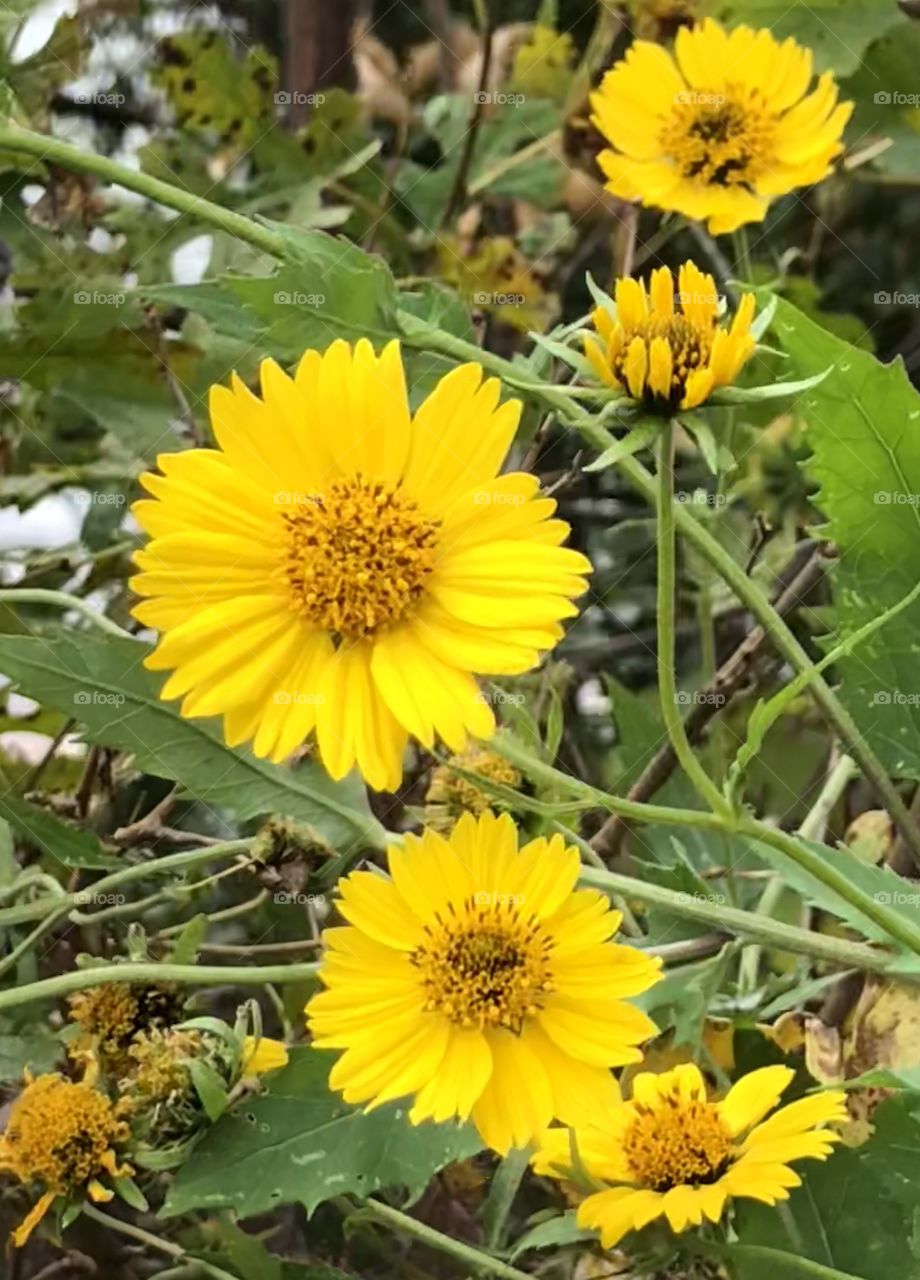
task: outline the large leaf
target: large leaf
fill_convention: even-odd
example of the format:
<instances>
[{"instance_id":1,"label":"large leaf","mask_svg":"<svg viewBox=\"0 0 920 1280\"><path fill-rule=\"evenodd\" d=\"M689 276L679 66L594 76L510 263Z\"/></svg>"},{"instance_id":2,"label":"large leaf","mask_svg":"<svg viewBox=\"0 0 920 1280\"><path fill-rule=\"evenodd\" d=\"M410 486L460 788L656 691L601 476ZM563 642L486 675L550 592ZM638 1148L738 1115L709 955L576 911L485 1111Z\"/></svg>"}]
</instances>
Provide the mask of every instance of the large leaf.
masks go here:
<instances>
[{"instance_id":1,"label":"large leaf","mask_svg":"<svg viewBox=\"0 0 920 1280\"><path fill-rule=\"evenodd\" d=\"M833 573L836 632L832 640L842 639L903 599L916 584L920 547L920 396L910 383L900 360L886 366L820 327L787 302L780 299L773 330L799 372L807 374L830 368L828 378L802 396L795 406L806 422L806 439L812 451L805 468L820 486L816 501L828 520L826 531L841 553ZM920 679L918 673L920 603L903 611L840 663L841 696L863 733L893 775L920 777Z\"/></svg>"},{"instance_id":2,"label":"large leaf","mask_svg":"<svg viewBox=\"0 0 920 1280\"><path fill-rule=\"evenodd\" d=\"M80 720L92 740L133 752L140 766L154 775L179 782L202 802L234 812L240 820L270 813L285 814L315 827L332 845L348 847L358 840L380 845L384 832L368 812L362 789L355 783L333 784L318 766L306 765L290 771L224 745L218 721L181 719L175 706L158 699L163 676L151 674L142 665L149 648L132 640L60 631L40 637L0 636L0 670L30 696Z\"/></svg>"},{"instance_id":3,"label":"large leaf","mask_svg":"<svg viewBox=\"0 0 920 1280\"><path fill-rule=\"evenodd\" d=\"M890 139L891 144L874 158L873 165L892 173L916 175L920 172L920 115L918 109L917 65L920 60L920 26L915 22L876 41L869 49L857 72L846 83L843 90L856 104L850 132L861 147L878 137ZM876 299L883 305L884 292Z\"/></svg>"},{"instance_id":4,"label":"large leaf","mask_svg":"<svg viewBox=\"0 0 920 1280\"><path fill-rule=\"evenodd\" d=\"M832 70L839 75L850 75L860 64L862 55L871 42L896 25L907 26L907 21L893 0L795 0L790 4L777 0L716 0L710 7L733 26L743 22L755 27L770 27L778 39L793 38L814 51L817 71Z\"/></svg>"},{"instance_id":5,"label":"large leaf","mask_svg":"<svg viewBox=\"0 0 920 1280\"><path fill-rule=\"evenodd\" d=\"M274 355L281 359L294 360L309 348L325 350L336 337L352 341L367 336L378 345L399 334L396 322L397 294L393 277L382 257L364 252L352 243L319 231L293 232L279 224L274 228L285 236L284 259L273 276L226 276L192 286L139 287L138 294L146 300L185 307L199 312L220 334L240 339L241 346L254 346L261 355Z\"/></svg>"},{"instance_id":6,"label":"large leaf","mask_svg":"<svg viewBox=\"0 0 920 1280\"><path fill-rule=\"evenodd\" d=\"M777 1210L743 1198L736 1201L736 1228L743 1244L762 1245L806 1258L865 1280L917 1280L920 1276L915 1223L916 1179L920 1166L916 1154L920 1138L920 1125L902 1100L887 1104L879 1114L877 1131L867 1144L854 1150L839 1146L824 1164L808 1160L799 1167L804 1185L791 1193L788 1218L778 1216ZM746 1260L741 1249L733 1260L739 1280L779 1280L778 1261Z\"/></svg>"},{"instance_id":7,"label":"large leaf","mask_svg":"<svg viewBox=\"0 0 920 1280\"><path fill-rule=\"evenodd\" d=\"M451 1124L412 1126L403 1103L389 1104L368 1113L348 1106L327 1088L328 1075L335 1055L311 1049L293 1050L289 1066L270 1080L268 1093L224 1117L207 1135L175 1178L162 1215L175 1216L197 1208L232 1208L240 1218L275 1209L286 1203L301 1203L308 1213L327 1198L349 1192L366 1196L383 1187L404 1187L412 1197L419 1195L433 1175L447 1163L467 1158L481 1149L482 1143L472 1129Z\"/></svg>"}]
</instances>

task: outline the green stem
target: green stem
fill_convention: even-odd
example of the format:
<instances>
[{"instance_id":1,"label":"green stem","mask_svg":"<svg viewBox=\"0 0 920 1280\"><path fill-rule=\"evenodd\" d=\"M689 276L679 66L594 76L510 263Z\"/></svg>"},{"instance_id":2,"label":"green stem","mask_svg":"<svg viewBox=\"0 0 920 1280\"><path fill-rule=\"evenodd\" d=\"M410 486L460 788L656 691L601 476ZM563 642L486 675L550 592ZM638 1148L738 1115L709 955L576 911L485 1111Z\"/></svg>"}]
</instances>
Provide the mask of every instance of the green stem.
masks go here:
<instances>
[{"instance_id":1,"label":"green stem","mask_svg":"<svg viewBox=\"0 0 920 1280\"><path fill-rule=\"evenodd\" d=\"M172 982L180 985L197 986L241 985L252 986L299 982L314 978L319 968L318 962L265 966L225 966L181 965L166 963L132 962L89 967L69 972L19 987L0 991L0 1011L41 1000L54 1000L75 991L112 983L149 983Z\"/></svg>"},{"instance_id":2,"label":"green stem","mask_svg":"<svg viewBox=\"0 0 920 1280\"><path fill-rule=\"evenodd\" d=\"M800 825L797 834L803 839L822 841L829 815L857 772L853 760L848 756L843 756L830 772L813 806ZM756 990L762 953L762 948L757 946L749 949L742 957L739 973L739 986L742 993ZM757 914L767 917L771 916L781 900L785 887L783 876L776 874L768 880L756 908Z\"/></svg>"},{"instance_id":3,"label":"green stem","mask_svg":"<svg viewBox=\"0 0 920 1280\"><path fill-rule=\"evenodd\" d=\"M81 598L63 592L47 589L31 588L0 589L0 602L12 605L25 604L42 604L67 610L74 610L80 613L102 631L110 635L125 639L133 639L131 634L94 609L91 605Z\"/></svg>"},{"instance_id":4,"label":"green stem","mask_svg":"<svg viewBox=\"0 0 920 1280\"><path fill-rule=\"evenodd\" d=\"M61 166L70 171L91 174L107 182L120 185L155 202L244 240L260 250L278 257L283 255L284 243L282 237L268 226L139 171L129 169L104 156L77 148L60 139L11 126L0 128L0 149L28 155Z\"/></svg>"},{"instance_id":5,"label":"green stem","mask_svg":"<svg viewBox=\"0 0 920 1280\"><path fill-rule=\"evenodd\" d=\"M533 1277L456 1239L452 1238L406 1214L378 1200L366 1200L356 1207L357 1211L393 1228L402 1235L411 1237L423 1244L448 1256L477 1273L486 1273L509 1280L533 1280Z\"/></svg>"},{"instance_id":6,"label":"green stem","mask_svg":"<svg viewBox=\"0 0 920 1280\"><path fill-rule=\"evenodd\" d=\"M744 837L773 847L810 874L840 898L870 918L894 940L898 941L916 954L920 954L920 927L852 884L846 873L814 850L791 835L744 815L708 813L702 810L683 810L639 803L610 795L566 774L533 756L520 744L507 735L498 735L493 741L494 748L534 780L570 793L637 823L686 826Z\"/></svg>"},{"instance_id":7,"label":"green stem","mask_svg":"<svg viewBox=\"0 0 920 1280\"><path fill-rule=\"evenodd\" d=\"M85 1204L81 1212L84 1216L111 1230L168 1256L179 1262L186 1262L198 1269L198 1273L209 1276L216 1280L236 1280L230 1273L212 1264L190 1255L181 1246L165 1240L132 1224L110 1216L104 1213L91 1204Z\"/></svg>"},{"instance_id":8,"label":"green stem","mask_svg":"<svg viewBox=\"0 0 920 1280\"><path fill-rule=\"evenodd\" d=\"M688 1243L690 1249L703 1255L730 1259L735 1258L766 1263L772 1266L774 1274L782 1280L797 1274L803 1276L812 1277L816 1280L865 1280L865 1278L814 1261L809 1258L764 1246L738 1243L726 1245L695 1239Z\"/></svg>"},{"instance_id":9,"label":"green stem","mask_svg":"<svg viewBox=\"0 0 920 1280\"><path fill-rule=\"evenodd\" d=\"M702 798L714 812L728 814L730 810L719 789L709 777L690 745L679 709L675 667L675 624L676 556L673 490L674 472L673 460L674 440L674 425L670 421L661 434L658 451L658 514L657 537L658 555L657 610L658 639L657 666L662 717L675 754L685 773Z\"/></svg>"},{"instance_id":10,"label":"green stem","mask_svg":"<svg viewBox=\"0 0 920 1280\"><path fill-rule=\"evenodd\" d=\"M153 860L145 861L118 870L103 877L87 889L67 894L57 894L14 906L0 909L0 926L18 924L40 919L60 909L70 910L84 904L92 896L101 897L109 895L112 891L135 881L173 871L184 870L206 864L212 860L234 857L251 851L253 840L241 839L181 852Z\"/></svg>"}]
</instances>

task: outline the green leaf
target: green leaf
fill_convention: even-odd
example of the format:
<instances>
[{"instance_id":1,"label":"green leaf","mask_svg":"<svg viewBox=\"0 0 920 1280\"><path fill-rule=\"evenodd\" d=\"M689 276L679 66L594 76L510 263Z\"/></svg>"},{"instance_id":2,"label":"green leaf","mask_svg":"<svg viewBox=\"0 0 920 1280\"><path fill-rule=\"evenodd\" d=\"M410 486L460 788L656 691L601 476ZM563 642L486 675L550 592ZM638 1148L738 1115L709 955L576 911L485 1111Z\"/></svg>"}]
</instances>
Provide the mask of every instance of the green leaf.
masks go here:
<instances>
[{"instance_id":1,"label":"green leaf","mask_svg":"<svg viewBox=\"0 0 920 1280\"><path fill-rule=\"evenodd\" d=\"M191 1058L187 1062L189 1073L196 1092L209 1120L214 1124L223 1115L227 1107L228 1095L222 1079L213 1066L200 1059Z\"/></svg>"},{"instance_id":2,"label":"green leaf","mask_svg":"<svg viewBox=\"0 0 920 1280\"><path fill-rule=\"evenodd\" d=\"M873 157L873 166L887 173L915 176L920 170L920 131L917 107L918 103L917 66L920 59L920 26L915 22L904 25L871 45L857 71L843 86L844 96L854 99L855 109L850 131L860 150L877 139L889 139L892 144ZM876 294L877 302L886 295Z\"/></svg>"},{"instance_id":3,"label":"green leaf","mask_svg":"<svg viewBox=\"0 0 920 1280\"><path fill-rule=\"evenodd\" d=\"M515 1244L511 1257L512 1262L522 1254L530 1250L552 1248L582 1241L596 1240L596 1233L578 1227L574 1209L561 1216L552 1217L537 1224L521 1236Z\"/></svg>"},{"instance_id":4,"label":"green leaf","mask_svg":"<svg viewBox=\"0 0 920 1280\"><path fill-rule=\"evenodd\" d=\"M804 1161L797 1167L804 1185L792 1191L788 1206L789 1220L775 1209L740 1197L735 1202L737 1234L745 1245L762 1245L791 1253L866 1280L918 1280L920 1266L913 1245L917 1179L920 1175L920 1124L902 1099L885 1104L875 1115L876 1132L866 1145L854 1149L838 1146L826 1162ZM739 1280L781 1280L775 1261L743 1260L740 1253L734 1260ZM797 1274L790 1267L789 1280Z\"/></svg>"},{"instance_id":5,"label":"green leaf","mask_svg":"<svg viewBox=\"0 0 920 1280\"><path fill-rule=\"evenodd\" d=\"M844 639L906 597L917 581L916 564L920 556L920 396L909 382L901 360L886 365L821 328L786 301L780 299L773 331L803 376L830 368L828 378L805 394L795 407L806 423L806 441L813 451L804 468L820 487L815 501L829 521L825 531L841 551L833 572L836 641ZM841 697L863 734L892 774L902 777L920 777L920 680L918 676L920 601L862 642L856 654L840 660Z\"/></svg>"},{"instance_id":6,"label":"green leaf","mask_svg":"<svg viewBox=\"0 0 920 1280\"><path fill-rule=\"evenodd\" d=\"M358 840L381 846L384 832L368 810L363 789L356 780L334 784L319 766L307 765L290 771L223 744L219 721L182 719L175 706L158 699L162 678L142 667L148 648L136 641L59 630L40 637L0 636L0 669L30 696L82 721L91 740L132 752L140 767L159 777L177 781L202 802L232 811L240 820L273 813L283 813L315 827L330 844L351 846Z\"/></svg>"},{"instance_id":7,"label":"green leaf","mask_svg":"<svg viewBox=\"0 0 920 1280\"><path fill-rule=\"evenodd\" d=\"M607 469L624 458L631 456L643 449L657 439L662 429L662 423L654 419L646 419L635 426L622 438L609 447L596 459L583 468L587 472L595 472Z\"/></svg>"},{"instance_id":8,"label":"green leaf","mask_svg":"<svg viewBox=\"0 0 920 1280\"><path fill-rule=\"evenodd\" d=\"M96 836L90 832L70 825L53 813L8 792L0 797L0 815L21 841L45 855L68 867L91 869L111 869L121 865L117 857L105 851Z\"/></svg>"},{"instance_id":9,"label":"green leaf","mask_svg":"<svg viewBox=\"0 0 920 1280\"><path fill-rule=\"evenodd\" d=\"M364 1196L385 1187L405 1187L412 1197L419 1195L433 1175L447 1163L469 1157L481 1149L482 1143L472 1129L451 1124L412 1126L404 1103L388 1104L369 1113L348 1106L329 1090L327 1082L334 1055L310 1049L292 1050L289 1065L271 1078L266 1094L238 1107L210 1130L178 1173L161 1216L173 1217L195 1209L231 1208L241 1218L275 1209L286 1203L301 1203L309 1213L329 1197L351 1192Z\"/></svg>"},{"instance_id":10,"label":"green leaf","mask_svg":"<svg viewBox=\"0 0 920 1280\"><path fill-rule=\"evenodd\" d=\"M796 396L820 384L831 372L830 365L823 370L808 377L796 380L779 380L752 387L728 386L721 388L710 397L708 403L715 405L731 405L754 404L790 396Z\"/></svg>"}]
</instances>

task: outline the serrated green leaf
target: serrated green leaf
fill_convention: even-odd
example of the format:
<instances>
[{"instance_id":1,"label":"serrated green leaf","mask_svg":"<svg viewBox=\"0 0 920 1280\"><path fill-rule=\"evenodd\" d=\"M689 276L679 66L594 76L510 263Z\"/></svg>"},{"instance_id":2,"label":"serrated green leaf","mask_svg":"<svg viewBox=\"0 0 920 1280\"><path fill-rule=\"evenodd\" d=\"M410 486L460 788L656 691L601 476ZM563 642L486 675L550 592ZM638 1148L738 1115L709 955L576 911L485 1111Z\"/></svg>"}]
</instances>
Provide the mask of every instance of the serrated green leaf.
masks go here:
<instances>
[{"instance_id":1,"label":"serrated green leaf","mask_svg":"<svg viewBox=\"0 0 920 1280\"><path fill-rule=\"evenodd\" d=\"M334 846L353 846L357 840L382 845L383 830L369 812L363 788L354 780L334 784L317 765L286 769L224 745L218 721L182 719L174 705L158 699L163 679L142 667L148 647L131 640L58 630L40 637L0 636L0 669L28 695L79 719L91 740L132 752L140 766L156 776L180 782L187 791L205 803L234 812L240 820L272 813L286 814L315 827Z\"/></svg>"},{"instance_id":2,"label":"serrated green leaf","mask_svg":"<svg viewBox=\"0 0 920 1280\"><path fill-rule=\"evenodd\" d=\"M733 405L752 404L792 396L797 396L820 384L827 377L831 370L829 366L823 371L802 379L775 381L752 387L728 386L721 388L712 395L707 403L715 405Z\"/></svg>"},{"instance_id":3,"label":"serrated green leaf","mask_svg":"<svg viewBox=\"0 0 920 1280\"><path fill-rule=\"evenodd\" d=\"M328 1074L336 1055L311 1049L292 1050L289 1065L270 1079L267 1093L224 1116L206 1135L176 1177L161 1216L173 1217L195 1209L231 1208L242 1218L290 1203L301 1203L309 1214L329 1197L351 1192L364 1196L385 1187L405 1187L413 1197L420 1194L433 1174L449 1162L467 1158L481 1149L482 1142L471 1128L450 1124L412 1126L404 1103L388 1104L369 1113L348 1106L328 1089Z\"/></svg>"},{"instance_id":4,"label":"serrated green leaf","mask_svg":"<svg viewBox=\"0 0 920 1280\"><path fill-rule=\"evenodd\" d=\"M52 812L11 794L0 795L0 814L19 839L44 855L67 867L104 870L118 867L121 861L115 856L106 852L96 836L89 832L69 824Z\"/></svg>"},{"instance_id":5,"label":"serrated green leaf","mask_svg":"<svg viewBox=\"0 0 920 1280\"><path fill-rule=\"evenodd\" d=\"M827 519L826 532L841 552L833 569L835 640L845 638L907 597L918 581L915 566L920 553L920 396L910 383L900 360L884 366L868 353L847 344L780 299L773 330L798 371L805 375L830 368L827 379L803 395L795 407L806 423L805 439L812 452L804 468L820 487L815 501ZM861 731L892 774L902 777L920 777L920 677L918 673L920 603L911 606L863 643L856 654L839 661L840 695Z\"/></svg>"}]
</instances>

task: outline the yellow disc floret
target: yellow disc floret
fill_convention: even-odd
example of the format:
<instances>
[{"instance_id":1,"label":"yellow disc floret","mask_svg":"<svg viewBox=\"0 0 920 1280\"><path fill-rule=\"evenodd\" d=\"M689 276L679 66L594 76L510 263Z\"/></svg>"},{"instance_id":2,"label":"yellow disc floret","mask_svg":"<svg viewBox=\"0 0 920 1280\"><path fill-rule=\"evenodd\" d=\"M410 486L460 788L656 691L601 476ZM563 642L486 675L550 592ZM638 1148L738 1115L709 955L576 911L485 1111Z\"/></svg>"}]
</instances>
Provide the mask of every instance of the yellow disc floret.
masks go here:
<instances>
[{"instance_id":1,"label":"yellow disc floret","mask_svg":"<svg viewBox=\"0 0 920 1280\"><path fill-rule=\"evenodd\" d=\"M433 568L437 547L437 523L421 515L417 504L383 483L359 478L332 484L326 492L304 498L282 516L287 530L283 570L295 610L308 620L351 641L374 634L403 620L422 595Z\"/></svg>"}]
</instances>

